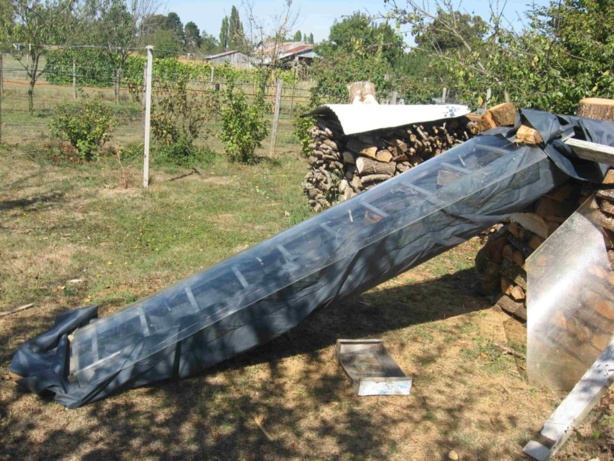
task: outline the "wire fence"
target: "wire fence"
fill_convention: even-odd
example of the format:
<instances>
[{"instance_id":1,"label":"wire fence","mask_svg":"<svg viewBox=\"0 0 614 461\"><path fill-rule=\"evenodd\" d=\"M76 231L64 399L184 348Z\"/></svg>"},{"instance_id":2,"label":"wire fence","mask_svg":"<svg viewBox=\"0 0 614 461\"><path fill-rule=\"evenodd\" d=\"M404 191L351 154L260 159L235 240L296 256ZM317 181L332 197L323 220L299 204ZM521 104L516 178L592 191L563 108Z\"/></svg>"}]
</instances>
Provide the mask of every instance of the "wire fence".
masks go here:
<instances>
[{"instance_id":1,"label":"wire fence","mask_svg":"<svg viewBox=\"0 0 614 461\"><path fill-rule=\"evenodd\" d=\"M91 47L80 47L71 55L57 55L55 60L46 63L44 56L39 66L45 69L32 88L29 70L31 64L26 56L20 61L7 52L0 52L0 143L11 144L24 144L36 142L48 142L51 138L49 127L52 117L58 106L69 102L78 103L89 100L97 100L109 105L119 122L113 133L113 142L119 145L144 143L145 83L145 57L134 55L124 70L101 64L86 54ZM214 93L223 94L228 82L224 69L201 61L181 62L176 59L154 61L152 73L152 99L155 104L168 90L168 85L181 82L186 85L191 95L195 97ZM272 135L279 134L277 139L265 140L264 145L276 141L283 145L296 141L292 137L292 119L310 102L313 80L296 78L300 73L295 71L294 77L284 81L279 78L270 78L265 87L265 97L270 108L269 115ZM234 84L250 98L254 98L261 90L253 70L244 74L253 78L240 79ZM212 121L198 141L215 144L216 136L205 136L221 131L221 124L212 117ZM404 104L403 95L393 91L386 94L378 94L379 102L386 104ZM434 95L433 102L439 103L446 102L448 92L444 89L441 99ZM279 107L278 116L275 116L276 94L280 91L280 96L277 101ZM301 72L304 77L308 77L310 72ZM53 57L54 50L50 50L48 56Z\"/></svg>"},{"instance_id":2,"label":"wire fence","mask_svg":"<svg viewBox=\"0 0 614 461\"><path fill-rule=\"evenodd\" d=\"M25 67L8 53L0 53L0 142L7 144L22 144L50 140L49 124L52 116L58 106L70 102L78 104L88 100L102 101L111 107L119 122L113 133L113 141L119 144L143 143L144 107L145 84L143 74L145 70L144 62L140 78L134 78L134 71L131 76L109 67L78 65L67 67L49 66L36 81L31 95L30 75L26 67L30 64L24 61ZM223 74L215 72L215 66L208 75L187 76L183 72L159 71L154 65L152 95L154 103L168 88L168 84L183 82L187 85L190 95L195 97L214 92L222 93L226 87L227 81ZM288 126L300 107L309 103L311 82L295 80L283 86L280 102L280 120ZM254 98L261 88L254 82L238 82L234 84L250 98ZM276 86L273 81L265 86L265 98L271 108L269 115L273 116ZM220 127L213 123L208 132L216 131ZM48 64L42 61L43 68Z\"/></svg>"}]
</instances>

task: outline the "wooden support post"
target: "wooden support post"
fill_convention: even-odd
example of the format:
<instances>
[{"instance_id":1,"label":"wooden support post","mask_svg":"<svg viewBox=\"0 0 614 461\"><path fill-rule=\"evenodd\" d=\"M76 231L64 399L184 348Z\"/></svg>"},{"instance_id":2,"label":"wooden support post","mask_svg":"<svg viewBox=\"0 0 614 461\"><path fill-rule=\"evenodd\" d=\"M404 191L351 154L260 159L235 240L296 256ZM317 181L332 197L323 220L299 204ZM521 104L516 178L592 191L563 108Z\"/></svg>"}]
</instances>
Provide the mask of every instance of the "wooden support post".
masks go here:
<instances>
[{"instance_id":1,"label":"wooden support post","mask_svg":"<svg viewBox=\"0 0 614 461\"><path fill-rule=\"evenodd\" d=\"M448 88L444 87L442 93L442 98L441 102L445 104L446 103L447 95L447 89Z\"/></svg>"},{"instance_id":2,"label":"wooden support post","mask_svg":"<svg viewBox=\"0 0 614 461\"><path fill-rule=\"evenodd\" d=\"M293 117L294 102L295 92L296 82L293 82L291 95L290 108L290 117Z\"/></svg>"},{"instance_id":3,"label":"wooden support post","mask_svg":"<svg viewBox=\"0 0 614 461\"><path fill-rule=\"evenodd\" d=\"M297 77L297 68L295 65L294 70L294 77L292 85L291 99L290 108L290 117L293 117L294 101L296 85Z\"/></svg>"},{"instance_id":4,"label":"wooden support post","mask_svg":"<svg viewBox=\"0 0 614 461\"><path fill-rule=\"evenodd\" d=\"M275 148L279 119L280 110L281 102L281 98L283 87L283 80L277 80L275 88L275 98L274 115L272 129L271 133L271 137L270 156L274 156L275 152Z\"/></svg>"},{"instance_id":5,"label":"wooden support post","mask_svg":"<svg viewBox=\"0 0 614 461\"><path fill-rule=\"evenodd\" d=\"M3 67L2 58L2 54L0 51L0 146L2 143L2 105L3 85Z\"/></svg>"},{"instance_id":6,"label":"wooden support post","mask_svg":"<svg viewBox=\"0 0 614 461\"><path fill-rule=\"evenodd\" d=\"M540 435L541 441L530 441L522 451L537 461L546 461L551 459L563 445L586 416L598 402L611 384L614 378L614 341L612 341L602 354L580 380L543 426Z\"/></svg>"},{"instance_id":7,"label":"wooden support post","mask_svg":"<svg viewBox=\"0 0 614 461\"><path fill-rule=\"evenodd\" d=\"M392 94L390 104L393 105L397 105L398 95L399 94L395 91L393 91Z\"/></svg>"},{"instance_id":8,"label":"wooden support post","mask_svg":"<svg viewBox=\"0 0 614 461\"><path fill-rule=\"evenodd\" d=\"M575 154L582 159L605 164L610 166L614 166L614 147L604 145L586 141L570 138L565 141L566 144L571 147Z\"/></svg>"},{"instance_id":9,"label":"wooden support post","mask_svg":"<svg viewBox=\"0 0 614 461\"><path fill-rule=\"evenodd\" d=\"M119 81L120 77L120 69L115 69L114 86L115 99L115 103L119 103L119 93L120 85Z\"/></svg>"},{"instance_id":10,"label":"wooden support post","mask_svg":"<svg viewBox=\"0 0 614 461\"><path fill-rule=\"evenodd\" d=\"M2 54L0 51L0 146L2 143L2 105L3 85L3 65Z\"/></svg>"},{"instance_id":11,"label":"wooden support post","mask_svg":"<svg viewBox=\"0 0 614 461\"><path fill-rule=\"evenodd\" d=\"M73 99L76 100L77 98L76 79L76 62L75 58L73 58L72 77L73 95Z\"/></svg>"},{"instance_id":12,"label":"wooden support post","mask_svg":"<svg viewBox=\"0 0 614 461\"><path fill-rule=\"evenodd\" d=\"M150 140L151 103L152 89L153 52L153 46L147 46L147 59L146 76L145 115L144 140L144 156L143 179L143 187L147 189L149 181L149 162Z\"/></svg>"}]
</instances>

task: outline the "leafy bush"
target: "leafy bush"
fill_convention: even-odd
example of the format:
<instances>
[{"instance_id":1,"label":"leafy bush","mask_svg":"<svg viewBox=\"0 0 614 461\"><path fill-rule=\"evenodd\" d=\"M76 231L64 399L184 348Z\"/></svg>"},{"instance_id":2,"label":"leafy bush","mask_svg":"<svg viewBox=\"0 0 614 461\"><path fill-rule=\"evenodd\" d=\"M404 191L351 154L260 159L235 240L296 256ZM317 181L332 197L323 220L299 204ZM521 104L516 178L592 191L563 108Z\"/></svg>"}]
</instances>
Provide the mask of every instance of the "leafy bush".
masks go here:
<instances>
[{"instance_id":1,"label":"leafy bush","mask_svg":"<svg viewBox=\"0 0 614 461\"><path fill-rule=\"evenodd\" d=\"M293 123L294 129L293 134L296 139L301 145L301 151L305 157L310 157L312 150L309 145L312 141L309 131L316 123L314 117L302 117L299 115L294 118ZM309 105L302 106L297 106L296 110L297 114L302 114L310 111L314 107Z\"/></svg>"},{"instance_id":2,"label":"leafy bush","mask_svg":"<svg viewBox=\"0 0 614 461\"><path fill-rule=\"evenodd\" d=\"M252 102L249 102L243 90L236 88L234 80L229 78L221 112L223 128L220 138L231 160L243 163L255 163L256 159L254 153L268 134L268 126L265 120L266 105L263 91L259 91Z\"/></svg>"},{"instance_id":3,"label":"leafy bush","mask_svg":"<svg viewBox=\"0 0 614 461\"><path fill-rule=\"evenodd\" d=\"M90 161L98 155L102 146L110 139L112 128L118 123L109 107L98 101L89 101L80 103L67 103L59 105L55 110L49 126L52 135L60 139L68 141L76 149L83 160Z\"/></svg>"},{"instance_id":4,"label":"leafy bush","mask_svg":"<svg viewBox=\"0 0 614 461\"><path fill-rule=\"evenodd\" d=\"M206 123L214 117L219 107L219 99L216 91L206 93L190 90L188 83L188 78L184 76L174 83L164 83L160 85L154 105L151 121L152 133L155 139L161 146L165 156L179 164L193 156L199 151L194 144L195 140L203 134L207 134L204 130Z\"/></svg>"}]
</instances>

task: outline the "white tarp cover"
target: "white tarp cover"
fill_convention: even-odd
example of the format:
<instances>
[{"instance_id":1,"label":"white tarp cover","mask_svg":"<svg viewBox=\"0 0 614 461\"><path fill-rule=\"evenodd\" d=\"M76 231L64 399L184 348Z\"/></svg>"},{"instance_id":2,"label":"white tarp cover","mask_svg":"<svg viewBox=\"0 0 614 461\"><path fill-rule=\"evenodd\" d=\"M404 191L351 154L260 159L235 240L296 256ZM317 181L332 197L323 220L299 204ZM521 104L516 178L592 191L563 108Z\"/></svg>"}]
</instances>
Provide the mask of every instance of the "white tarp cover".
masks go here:
<instances>
[{"instance_id":1,"label":"white tarp cover","mask_svg":"<svg viewBox=\"0 0 614 461\"><path fill-rule=\"evenodd\" d=\"M444 105L381 105L359 104L326 104L315 109L307 115L324 115L328 117L332 114L337 118L345 135L349 135L382 129L391 128L412 124L458 117L468 114L470 110L467 106L450 104Z\"/></svg>"}]
</instances>

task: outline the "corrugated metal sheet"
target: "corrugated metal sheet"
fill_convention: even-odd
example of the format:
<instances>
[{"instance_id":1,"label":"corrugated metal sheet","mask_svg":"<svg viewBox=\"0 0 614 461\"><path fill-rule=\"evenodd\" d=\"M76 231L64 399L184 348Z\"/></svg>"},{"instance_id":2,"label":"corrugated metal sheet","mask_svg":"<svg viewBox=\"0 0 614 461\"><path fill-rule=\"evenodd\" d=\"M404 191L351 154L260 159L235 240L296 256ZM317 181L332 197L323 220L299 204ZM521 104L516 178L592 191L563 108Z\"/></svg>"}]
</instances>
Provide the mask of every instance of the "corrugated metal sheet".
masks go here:
<instances>
[{"instance_id":1,"label":"corrugated metal sheet","mask_svg":"<svg viewBox=\"0 0 614 461\"><path fill-rule=\"evenodd\" d=\"M468 114L471 110L465 105L379 105L357 104L331 104L321 106L306 115L321 117L333 117L339 121L345 135L349 135L382 129L391 128L412 124L458 117Z\"/></svg>"}]
</instances>

